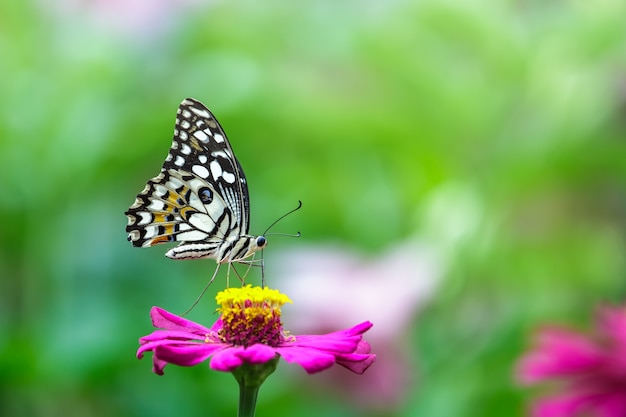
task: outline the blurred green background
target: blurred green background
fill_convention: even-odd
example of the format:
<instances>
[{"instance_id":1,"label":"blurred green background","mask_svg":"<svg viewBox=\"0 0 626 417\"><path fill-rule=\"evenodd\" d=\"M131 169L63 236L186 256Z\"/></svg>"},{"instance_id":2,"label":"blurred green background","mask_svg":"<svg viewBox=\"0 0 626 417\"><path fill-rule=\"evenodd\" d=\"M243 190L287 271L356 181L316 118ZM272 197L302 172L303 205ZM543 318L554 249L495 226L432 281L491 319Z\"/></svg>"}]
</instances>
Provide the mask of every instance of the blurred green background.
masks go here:
<instances>
[{"instance_id":1,"label":"blurred green background","mask_svg":"<svg viewBox=\"0 0 626 417\"><path fill-rule=\"evenodd\" d=\"M177 105L186 97L196 97L212 109L224 127L250 182L253 233L258 233L301 199L305 207L279 225L277 231L302 231L302 239L274 238L266 251L267 263L286 247L333 242L366 252L371 259L398 242L418 237L440 253L446 268L437 291L402 335L414 357L416 381L407 397L383 411L367 411L301 384L303 371L283 363L260 392L258 416L522 416L537 391L518 388L513 379L514 367L536 325L553 321L586 326L597 303L621 303L626 291L626 5L620 1L333 1L126 1L66 0L5 2L0 5L0 215L5 219L0 227L0 416L108 416L235 415L237 388L233 377L206 369L168 367L163 378L150 373L150 359L136 360L137 338L151 332L148 309L155 304L179 313L189 306L213 271L214 261L175 262L164 258L165 247L135 250L126 242L124 212L148 179L156 175L169 148ZM394 285L372 309L385 308L402 286ZM190 317L207 323L210 296Z\"/></svg>"}]
</instances>

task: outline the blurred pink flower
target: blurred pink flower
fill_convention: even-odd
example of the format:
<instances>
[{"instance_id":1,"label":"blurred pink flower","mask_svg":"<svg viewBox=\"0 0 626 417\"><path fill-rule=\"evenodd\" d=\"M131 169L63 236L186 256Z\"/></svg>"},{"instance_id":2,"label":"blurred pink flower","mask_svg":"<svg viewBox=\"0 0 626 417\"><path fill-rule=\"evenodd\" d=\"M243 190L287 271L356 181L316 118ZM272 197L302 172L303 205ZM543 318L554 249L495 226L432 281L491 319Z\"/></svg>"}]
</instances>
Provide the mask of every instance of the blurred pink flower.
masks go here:
<instances>
[{"instance_id":1,"label":"blurred pink flower","mask_svg":"<svg viewBox=\"0 0 626 417\"><path fill-rule=\"evenodd\" d=\"M377 355L376 365L365 375L354 378L350 374L328 372L309 382L317 382L325 389L344 393L352 399L355 405L374 412L382 410L387 412L404 401L408 394L414 394L417 370L415 365L416 349L410 342L412 326L417 312L433 294L442 274L441 262L433 249L411 242L405 242L380 255L366 256L340 246L329 246L308 247L283 252L267 266L275 284L290 294L295 303L290 309L294 331L309 333L319 333L333 328L345 326L367 317L377 324L368 334L368 340L375 348ZM339 315L336 308L319 307L343 305Z\"/></svg>"},{"instance_id":2,"label":"blurred pink flower","mask_svg":"<svg viewBox=\"0 0 626 417\"><path fill-rule=\"evenodd\" d=\"M194 366L210 358L210 367L216 371L232 372L244 364L261 365L279 357L290 363L297 363L310 374L324 370L336 363L358 374L362 374L375 360L376 356L370 353L370 347L362 335L372 327L372 323L366 321L345 330L319 335L285 336L280 318L280 306L291 300L277 291L264 288L246 286L242 288L230 288L217 294L222 305L220 318L209 328L170 313L158 307L152 307L151 314L153 325L160 329L140 339L140 346L136 354L140 360L147 351L153 351L153 371L161 376L165 366L169 363L181 366Z\"/></svg>"},{"instance_id":3,"label":"blurred pink flower","mask_svg":"<svg viewBox=\"0 0 626 417\"><path fill-rule=\"evenodd\" d=\"M91 29L101 29L110 35L119 35L128 40L133 40L137 37L149 37L153 35L162 33L178 22L177 17L183 17L186 12L191 9L198 9L212 3L199 0L162 0L158 1L150 0L59 0L59 1L41 4L46 8L61 18L76 21L87 21Z\"/></svg>"},{"instance_id":4,"label":"blurred pink flower","mask_svg":"<svg viewBox=\"0 0 626 417\"><path fill-rule=\"evenodd\" d=\"M591 336L559 327L545 328L539 331L536 337L534 348L521 359L518 366L518 378L528 385L544 381L559 381L560 392L538 400L533 407L533 415L539 417L565 417L584 416L607 417L626 417L626 309L622 308L602 307L597 314L597 332Z\"/></svg>"}]
</instances>

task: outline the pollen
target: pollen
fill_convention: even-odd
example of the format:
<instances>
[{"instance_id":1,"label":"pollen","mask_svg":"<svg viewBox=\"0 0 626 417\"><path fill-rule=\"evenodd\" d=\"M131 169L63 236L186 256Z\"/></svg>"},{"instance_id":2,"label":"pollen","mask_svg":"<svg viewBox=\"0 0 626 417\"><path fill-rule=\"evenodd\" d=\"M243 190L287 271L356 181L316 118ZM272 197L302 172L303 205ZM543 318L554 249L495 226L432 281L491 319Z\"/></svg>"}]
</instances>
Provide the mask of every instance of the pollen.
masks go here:
<instances>
[{"instance_id":1,"label":"pollen","mask_svg":"<svg viewBox=\"0 0 626 417\"><path fill-rule=\"evenodd\" d=\"M217 294L216 300L220 306L218 310L222 315L223 327L220 331L219 336L225 342L243 346L248 346L258 343L275 346L282 342L285 337L283 331L281 319L281 308L284 304L292 302L287 296L276 290L265 288L247 286L240 288L229 288Z\"/></svg>"}]
</instances>

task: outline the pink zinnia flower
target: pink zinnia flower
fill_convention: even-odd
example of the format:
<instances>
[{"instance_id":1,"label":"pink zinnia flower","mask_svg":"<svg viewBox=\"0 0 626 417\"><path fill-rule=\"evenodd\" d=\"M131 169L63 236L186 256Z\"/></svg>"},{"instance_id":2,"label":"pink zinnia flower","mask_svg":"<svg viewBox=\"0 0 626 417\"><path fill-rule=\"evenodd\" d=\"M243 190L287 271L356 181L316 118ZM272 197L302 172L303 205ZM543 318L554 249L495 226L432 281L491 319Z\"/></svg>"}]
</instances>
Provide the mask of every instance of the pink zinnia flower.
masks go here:
<instances>
[{"instance_id":1,"label":"pink zinnia flower","mask_svg":"<svg viewBox=\"0 0 626 417\"><path fill-rule=\"evenodd\" d=\"M609 417L626 417L626 309L605 307L599 310L597 334L589 336L563 328L545 328L538 333L535 347L520 360L518 373L521 381L527 383L533 383L549 380L561 381L561 392L539 400L533 406L533 415L539 417L563 417L586 416Z\"/></svg>"},{"instance_id":2,"label":"pink zinnia flower","mask_svg":"<svg viewBox=\"0 0 626 417\"><path fill-rule=\"evenodd\" d=\"M282 327L280 307L291 300L277 291L258 287L252 288L248 286L241 288L229 288L217 295L221 316L210 328L175 315L157 307L152 307L151 316L154 326L161 329L141 338L137 356L141 359L146 351L153 351L153 371L161 376L167 363L183 366L193 366L210 358L210 368L218 371L233 372L243 365L261 365L282 358L287 362L300 364L309 374L324 370L336 363L358 374L362 374L375 360L375 355L370 353L370 346L361 336L373 326L367 321L348 329L322 335L312 335L292 336L285 333Z\"/></svg>"}]
</instances>

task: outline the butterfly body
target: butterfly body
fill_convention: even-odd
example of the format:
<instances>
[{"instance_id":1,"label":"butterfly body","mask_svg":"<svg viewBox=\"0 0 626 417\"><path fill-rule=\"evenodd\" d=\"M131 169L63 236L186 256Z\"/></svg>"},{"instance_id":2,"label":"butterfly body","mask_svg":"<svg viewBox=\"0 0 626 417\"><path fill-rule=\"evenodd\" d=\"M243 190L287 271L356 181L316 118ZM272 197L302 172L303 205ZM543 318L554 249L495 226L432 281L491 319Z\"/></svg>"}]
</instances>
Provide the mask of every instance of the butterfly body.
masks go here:
<instances>
[{"instance_id":1,"label":"butterfly body","mask_svg":"<svg viewBox=\"0 0 626 417\"><path fill-rule=\"evenodd\" d=\"M165 255L172 259L186 259L213 258L220 264L240 261L250 257L267 244L265 237L249 235L249 196L245 175L235 156L223 130L211 112L201 102L188 98L179 105L172 145L160 173L149 181L126 212L128 223L126 227L129 241L136 247L147 247L170 242L179 242L179 245L169 250Z\"/></svg>"}]
</instances>

